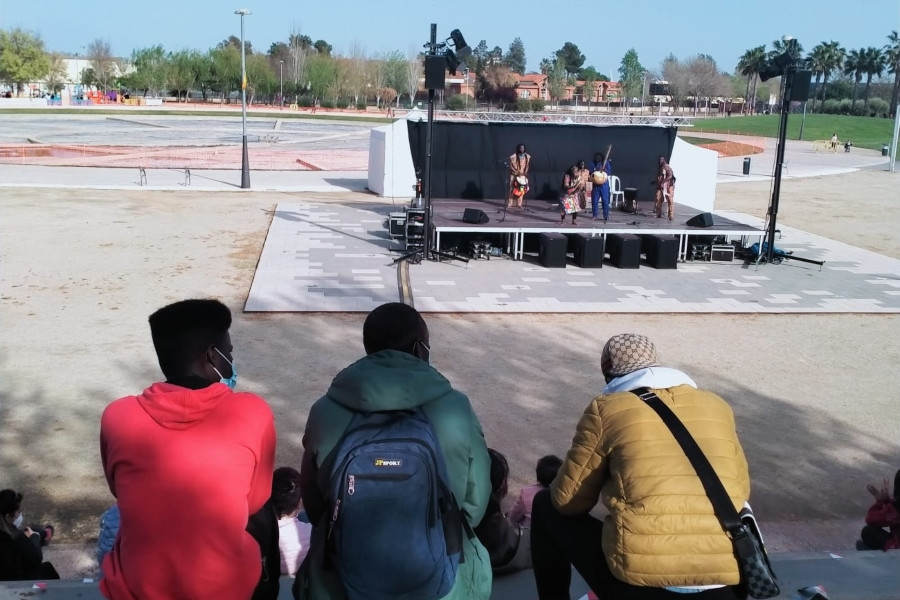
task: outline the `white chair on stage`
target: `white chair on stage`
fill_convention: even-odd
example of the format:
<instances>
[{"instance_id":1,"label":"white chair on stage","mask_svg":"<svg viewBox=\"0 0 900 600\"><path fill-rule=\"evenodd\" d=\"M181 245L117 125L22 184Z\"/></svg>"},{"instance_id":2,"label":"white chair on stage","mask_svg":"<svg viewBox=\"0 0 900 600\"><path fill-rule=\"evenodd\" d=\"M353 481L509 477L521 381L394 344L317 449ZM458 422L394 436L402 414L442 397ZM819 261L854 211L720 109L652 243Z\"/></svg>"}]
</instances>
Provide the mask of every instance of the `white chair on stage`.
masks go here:
<instances>
[{"instance_id":1,"label":"white chair on stage","mask_svg":"<svg viewBox=\"0 0 900 600\"><path fill-rule=\"evenodd\" d=\"M614 175L610 175L610 203L612 207L618 207L620 200L623 206L625 203L625 196L621 186L620 178Z\"/></svg>"}]
</instances>

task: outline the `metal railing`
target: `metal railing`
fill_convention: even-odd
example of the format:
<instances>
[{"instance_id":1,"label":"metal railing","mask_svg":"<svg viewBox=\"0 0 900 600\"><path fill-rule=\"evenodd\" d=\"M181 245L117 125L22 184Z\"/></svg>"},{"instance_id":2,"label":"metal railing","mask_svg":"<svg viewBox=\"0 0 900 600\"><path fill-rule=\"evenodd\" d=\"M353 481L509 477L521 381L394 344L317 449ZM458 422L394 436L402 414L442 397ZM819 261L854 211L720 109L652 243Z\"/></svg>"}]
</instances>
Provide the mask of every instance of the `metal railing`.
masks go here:
<instances>
[{"instance_id":1,"label":"metal railing","mask_svg":"<svg viewBox=\"0 0 900 600\"><path fill-rule=\"evenodd\" d=\"M692 127L694 118L683 116L651 115L580 114L576 113L543 113L521 112L457 111L435 110L435 120L480 122L550 123L607 125L642 125L676 127ZM427 119L427 115L422 111L421 119ZM414 111L407 111L407 115Z\"/></svg>"}]
</instances>

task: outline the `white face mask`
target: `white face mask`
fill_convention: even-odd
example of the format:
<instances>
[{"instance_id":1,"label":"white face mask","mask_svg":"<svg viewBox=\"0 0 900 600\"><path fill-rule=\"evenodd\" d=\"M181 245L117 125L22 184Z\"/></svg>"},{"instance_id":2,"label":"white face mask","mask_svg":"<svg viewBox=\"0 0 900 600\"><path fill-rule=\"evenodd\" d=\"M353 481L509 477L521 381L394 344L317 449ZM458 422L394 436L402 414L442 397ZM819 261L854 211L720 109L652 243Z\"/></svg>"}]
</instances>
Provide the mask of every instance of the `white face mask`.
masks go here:
<instances>
[{"instance_id":1,"label":"white face mask","mask_svg":"<svg viewBox=\"0 0 900 600\"><path fill-rule=\"evenodd\" d=\"M24 521L24 513L20 512L18 516L16 518L12 523L13 527L17 529L21 527Z\"/></svg>"}]
</instances>

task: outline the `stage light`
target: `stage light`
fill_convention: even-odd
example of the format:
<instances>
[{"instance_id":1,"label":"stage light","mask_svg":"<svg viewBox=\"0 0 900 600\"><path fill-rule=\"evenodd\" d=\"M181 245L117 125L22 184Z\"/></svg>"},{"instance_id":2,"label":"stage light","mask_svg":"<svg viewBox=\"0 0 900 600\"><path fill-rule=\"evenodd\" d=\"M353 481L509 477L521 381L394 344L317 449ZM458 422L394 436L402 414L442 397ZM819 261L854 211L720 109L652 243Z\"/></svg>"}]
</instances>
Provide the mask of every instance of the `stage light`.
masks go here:
<instances>
[{"instance_id":1,"label":"stage light","mask_svg":"<svg viewBox=\"0 0 900 600\"><path fill-rule=\"evenodd\" d=\"M454 46L456 55L459 62L464 62L472 54L472 50L467 44L459 29L455 29L451 31L450 36Z\"/></svg>"}]
</instances>

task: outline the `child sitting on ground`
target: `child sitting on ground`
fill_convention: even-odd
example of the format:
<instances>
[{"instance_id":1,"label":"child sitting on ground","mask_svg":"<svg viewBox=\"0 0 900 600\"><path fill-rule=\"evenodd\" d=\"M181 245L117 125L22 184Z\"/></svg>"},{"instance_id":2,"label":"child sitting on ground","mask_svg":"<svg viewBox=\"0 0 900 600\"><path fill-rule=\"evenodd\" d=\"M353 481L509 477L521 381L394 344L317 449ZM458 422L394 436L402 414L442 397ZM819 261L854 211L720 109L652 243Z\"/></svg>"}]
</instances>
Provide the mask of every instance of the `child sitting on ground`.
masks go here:
<instances>
[{"instance_id":1,"label":"child sitting on ground","mask_svg":"<svg viewBox=\"0 0 900 600\"><path fill-rule=\"evenodd\" d=\"M554 455L547 455L538 460L536 467L536 475L537 483L533 485L524 487L521 491L517 500L508 514L510 521L523 527L530 529L532 504L535 495L541 490L549 487L562 464L562 460Z\"/></svg>"},{"instance_id":2,"label":"child sitting on ground","mask_svg":"<svg viewBox=\"0 0 900 600\"><path fill-rule=\"evenodd\" d=\"M505 574L531 567L530 544L530 532L513 523L503 514L501 505L508 492L508 479L509 469L507 461L503 454L489 447L488 452L491 460L490 477L492 491L484 516L474 531L479 540L488 552L492 569L494 574Z\"/></svg>"},{"instance_id":3,"label":"child sitting on ground","mask_svg":"<svg viewBox=\"0 0 900 600\"><path fill-rule=\"evenodd\" d=\"M282 467L274 470L272 489L272 500L278 517L279 539L279 548L281 556L281 571L282 575L294 576L308 553L312 527L309 523L303 522L298 519L301 508L300 475L298 471L290 467Z\"/></svg>"},{"instance_id":4,"label":"child sitting on ground","mask_svg":"<svg viewBox=\"0 0 900 600\"><path fill-rule=\"evenodd\" d=\"M883 550L900 549L900 470L898 470L894 479L893 496L889 493L888 480L884 479L880 490L871 484L867 485L867 489L875 498L875 502L866 515L866 526L862 529L861 536L864 544L870 548Z\"/></svg>"}]
</instances>

